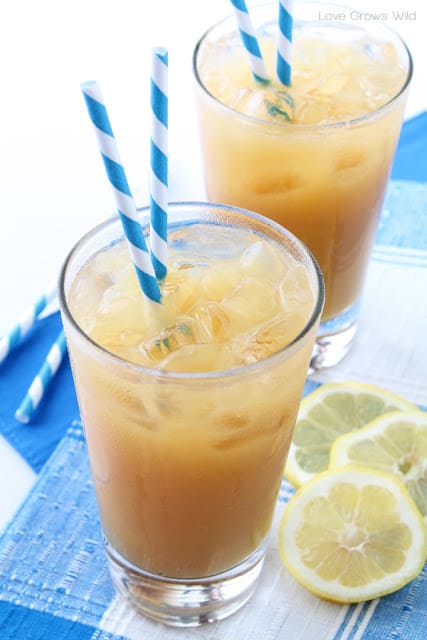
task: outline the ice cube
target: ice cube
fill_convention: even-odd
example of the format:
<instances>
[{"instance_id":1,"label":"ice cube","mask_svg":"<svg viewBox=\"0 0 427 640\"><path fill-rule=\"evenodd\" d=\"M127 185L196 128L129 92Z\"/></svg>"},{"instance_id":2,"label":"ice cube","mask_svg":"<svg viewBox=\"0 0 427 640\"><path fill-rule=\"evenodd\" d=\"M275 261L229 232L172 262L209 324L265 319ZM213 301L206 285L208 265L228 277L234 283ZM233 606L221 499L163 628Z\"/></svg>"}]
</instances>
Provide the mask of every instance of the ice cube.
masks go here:
<instances>
[{"instance_id":1,"label":"ice cube","mask_svg":"<svg viewBox=\"0 0 427 640\"><path fill-rule=\"evenodd\" d=\"M89 264L92 269L99 274L115 274L117 270L122 268L124 262L131 264L131 260L127 253L127 248L125 242L118 242L115 246L115 251L108 251L112 247L107 247L95 254L95 255ZM125 256L125 262L123 259ZM113 275L113 279L115 279Z\"/></svg>"},{"instance_id":2,"label":"ice cube","mask_svg":"<svg viewBox=\"0 0 427 640\"><path fill-rule=\"evenodd\" d=\"M341 73L337 73L326 78L321 87L319 87L318 92L322 95L332 96L337 94L345 88L349 81L349 76L345 74Z\"/></svg>"},{"instance_id":3,"label":"ice cube","mask_svg":"<svg viewBox=\"0 0 427 640\"><path fill-rule=\"evenodd\" d=\"M267 357L275 353L288 344L293 340L303 327L303 319L301 318L299 323L295 323L295 317L291 314L280 314L271 320L262 324L254 331L249 331L235 336L231 343L231 348L235 356L236 360L239 360L241 365L251 364Z\"/></svg>"},{"instance_id":4,"label":"ice cube","mask_svg":"<svg viewBox=\"0 0 427 640\"><path fill-rule=\"evenodd\" d=\"M279 285L279 293L282 309L286 312L299 312L307 307L312 305L314 297L312 289L310 285L304 265L301 265L296 262L288 271Z\"/></svg>"},{"instance_id":5,"label":"ice cube","mask_svg":"<svg viewBox=\"0 0 427 640\"><path fill-rule=\"evenodd\" d=\"M219 427L224 428L229 431L233 431L233 432L237 429L241 429L248 426L250 423L250 415L243 415L240 413L225 413L218 416L216 421Z\"/></svg>"},{"instance_id":6,"label":"ice cube","mask_svg":"<svg viewBox=\"0 0 427 640\"><path fill-rule=\"evenodd\" d=\"M211 266L213 267L203 274L203 278L201 282L206 298L211 301L221 301L229 295L238 283L242 276L241 270L238 269L234 261L232 266L228 263L220 262Z\"/></svg>"},{"instance_id":7,"label":"ice cube","mask_svg":"<svg viewBox=\"0 0 427 640\"><path fill-rule=\"evenodd\" d=\"M349 146L339 150L337 157L336 164L336 170L340 173L348 171L356 168L364 163L367 156L367 150L361 147L360 148Z\"/></svg>"},{"instance_id":8,"label":"ice cube","mask_svg":"<svg viewBox=\"0 0 427 640\"><path fill-rule=\"evenodd\" d=\"M265 278L274 281L280 280L284 275L286 267L284 262L278 254L277 249L274 249L265 242L260 240L249 246L243 253L240 259L240 263L246 276L251 275L255 277Z\"/></svg>"},{"instance_id":9,"label":"ice cube","mask_svg":"<svg viewBox=\"0 0 427 640\"><path fill-rule=\"evenodd\" d=\"M359 33L355 32L352 39L347 41L329 41L327 47L320 37L317 41L309 37L294 42L292 88L295 104L293 112L295 121L308 124L346 120L357 118L387 102L398 90L403 80L402 71L399 66L395 49L390 43L368 40Z\"/></svg>"},{"instance_id":10,"label":"ice cube","mask_svg":"<svg viewBox=\"0 0 427 640\"><path fill-rule=\"evenodd\" d=\"M230 319L221 303L212 302L198 306L193 313L193 321L194 319L193 329L197 343L215 343L224 342L228 340L230 336L231 324Z\"/></svg>"},{"instance_id":11,"label":"ice cube","mask_svg":"<svg viewBox=\"0 0 427 640\"><path fill-rule=\"evenodd\" d=\"M90 263L84 267L85 277L75 278L70 294L70 307L79 309L79 323L85 332L90 335L95 325L95 317L104 294L114 283L113 276L103 271L99 272Z\"/></svg>"},{"instance_id":12,"label":"ice cube","mask_svg":"<svg viewBox=\"0 0 427 640\"><path fill-rule=\"evenodd\" d=\"M251 444L253 440L260 436L256 429L249 429L247 430L237 431L230 434L224 437L219 438L213 443L214 448L222 452L232 449L232 448L242 446L246 444Z\"/></svg>"},{"instance_id":13,"label":"ice cube","mask_svg":"<svg viewBox=\"0 0 427 640\"><path fill-rule=\"evenodd\" d=\"M118 345L126 345L126 341L127 331L131 334L136 333L142 333L147 326L147 311L139 291L135 292L139 295L132 296L124 295L120 285L113 285L104 292L100 301L97 311L93 316L96 321L91 323L90 330L91 337L108 348Z\"/></svg>"},{"instance_id":14,"label":"ice cube","mask_svg":"<svg viewBox=\"0 0 427 640\"><path fill-rule=\"evenodd\" d=\"M139 289L135 289L131 295L125 293L120 283L109 287L103 294L99 307L98 317L103 323L111 322L111 318L120 318L121 326L122 330L129 329L139 331L145 327L146 307Z\"/></svg>"},{"instance_id":15,"label":"ice cube","mask_svg":"<svg viewBox=\"0 0 427 640\"><path fill-rule=\"evenodd\" d=\"M165 370L175 372L190 373L219 371L228 369L236 366L228 346L223 344L189 344L171 353L161 362L160 367Z\"/></svg>"},{"instance_id":16,"label":"ice cube","mask_svg":"<svg viewBox=\"0 0 427 640\"><path fill-rule=\"evenodd\" d=\"M280 412L271 410L267 407L262 417L254 420L248 419L237 427L230 424L229 428L224 430L224 433L220 432L218 437L213 444L214 447L222 452L226 451L235 447L248 446L257 446L261 440L268 437L269 443L269 450L272 452L276 447L283 448L283 423L289 418ZM289 430L289 436L291 436L291 430Z\"/></svg>"},{"instance_id":17,"label":"ice cube","mask_svg":"<svg viewBox=\"0 0 427 640\"><path fill-rule=\"evenodd\" d=\"M224 300L223 307L225 312L232 322L233 329L237 332L252 330L269 318L279 312L281 307L277 289L277 284L270 283L253 277L246 277L241 281L228 298Z\"/></svg>"},{"instance_id":18,"label":"ice cube","mask_svg":"<svg viewBox=\"0 0 427 640\"><path fill-rule=\"evenodd\" d=\"M397 61L397 56L395 47L389 42L384 42L378 41L374 42L369 40L362 40L360 44L367 57L371 59L376 67L378 63L386 65L396 65Z\"/></svg>"},{"instance_id":19,"label":"ice cube","mask_svg":"<svg viewBox=\"0 0 427 640\"><path fill-rule=\"evenodd\" d=\"M264 357L273 354L292 342L302 331L309 317L306 309L302 308L297 311L292 313L288 313L282 318L272 322L263 329L258 332L256 336L256 343L259 349L259 353L265 352Z\"/></svg>"},{"instance_id":20,"label":"ice cube","mask_svg":"<svg viewBox=\"0 0 427 640\"><path fill-rule=\"evenodd\" d=\"M250 116L261 119L277 120L285 122L290 121L292 117L293 100L289 93L272 85L268 85L268 89L261 87L249 88L243 89L236 94L231 106L236 109Z\"/></svg>"},{"instance_id":21,"label":"ice cube","mask_svg":"<svg viewBox=\"0 0 427 640\"><path fill-rule=\"evenodd\" d=\"M330 110L327 98L324 96L314 96L307 94L303 96L300 96L298 101L296 101L296 106L294 114L295 119L300 123L309 124L320 124L328 122L330 117Z\"/></svg>"},{"instance_id":22,"label":"ice cube","mask_svg":"<svg viewBox=\"0 0 427 640\"><path fill-rule=\"evenodd\" d=\"M303 175L292 167L286 168L279 164L276 168L268 167L268 173L259 173L257 177L253 179L252 186L252 190L257 194L262 195L266 194L270 195L279 194L284 194L291 191L303 188L308 182L307 177Z\"/></svg>"},{"instance_id":23,"label":"ice cube","mask_svg":"<svg viewBox=\"0 0 427 640\"><path fill-rule=\"evenodd\" d=\"M201 284L201 277L200 270L191 266L186 266L182 265L177 271L169 271L161 286L162 298L163 305L169 309L173 310L174 315L179 314L186 314L196 301L200 298Z\"/></svg>"},{"instance_id":24,"label":"ice cube","mask_svg":"<svg viewBox=\"0 0 427 640\"><path fill-rule=\"evenodd\" d=\"M288 121L292 120L292 117L294 102L289 92L283 90L279 90L272 90L265 94L264 99L264 104L268 114L272 118L276 120Z\"/></svg>"},{"instance_id":25,"label":"ice cube","mask_svg":"<svg viewBox=\"0 0 427 640\"><path fill-rule=\"evenodd\" d=\"M176 324L163 329L156 335L147 340L142 341L139 345L139 351L155 366L165 358L172 353L187 345L195 343L195 337L193 327L193 320L190 318L183 318Z\"/></svg>"},{"instance_id":26,"label":"ice cube","mask_svg":"<svg viewBox=\"0 0 427 640\"><path fill-rule=\"evenodd\" d=\"M180 264L191 264L194 266L205 267L210 266L212 259L219 258L228 258L236 255L240 252L241 248L236 238L237 233L233 233L233 238L231 239L226 225L218 226L209 225L208 231L205 223L195 223L183 226L170 232L168 240L171 251L178 250L180 255ZM242 232L242 241L244 242L245 234Z\"/></svg>"}]
</instances>

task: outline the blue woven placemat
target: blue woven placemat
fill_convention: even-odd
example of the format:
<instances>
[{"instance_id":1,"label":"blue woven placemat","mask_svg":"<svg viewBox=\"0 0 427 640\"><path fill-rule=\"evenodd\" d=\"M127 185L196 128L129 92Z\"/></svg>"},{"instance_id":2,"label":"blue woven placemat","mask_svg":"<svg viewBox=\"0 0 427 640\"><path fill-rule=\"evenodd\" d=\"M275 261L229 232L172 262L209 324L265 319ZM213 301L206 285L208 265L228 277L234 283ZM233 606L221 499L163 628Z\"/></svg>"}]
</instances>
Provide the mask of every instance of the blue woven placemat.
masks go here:
<instances>
[{"instance_id":1,"label":"blue woven placemat","mask_svg":"<svg viewBox=\"0 0 427 640\"><path fill-rule=\"evenodd\" d=\"M315 598L298 585L281 566L277 546L277 517L259 588L251 601L238 613L223 622L204 628L178 631L144 619L119 602L109 579L85 444L80 424L75 421L43 469L33 489L0 541L0 640L91 640L127 638L134 640L157 640L188 639L233 640L237 637L254 640L258 638L304 640L423 640L427 637L427 568L406 587L387 597L357 605L334 605ZM277 505L279 512L294 490L284 480ZM239 635L249 625L251 633Z\"/></svg>"},{"instance_id":2,"label":"blue woven placemat","mask_svg":"<svg viewBox=\"0 0 427 640\"><path fill-rule=\"evenodd\" d=\"M113 589L108 576L86 449L80 424L76 422L68 431L43 469L32 491L2 538L0 547L0 636L2 640L67 638L83 640L92 637L105 610L113 596Z\"/></svg>"}]
</instances>

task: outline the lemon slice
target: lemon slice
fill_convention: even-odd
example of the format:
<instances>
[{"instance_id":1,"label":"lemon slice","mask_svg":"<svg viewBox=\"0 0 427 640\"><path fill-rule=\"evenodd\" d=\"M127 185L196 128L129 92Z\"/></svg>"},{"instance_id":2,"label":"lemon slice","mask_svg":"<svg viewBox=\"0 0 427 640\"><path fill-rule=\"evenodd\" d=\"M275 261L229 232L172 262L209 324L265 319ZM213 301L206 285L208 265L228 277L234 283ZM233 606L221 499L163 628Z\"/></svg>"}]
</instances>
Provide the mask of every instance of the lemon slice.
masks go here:
<instances>
[{"instance_id":1,"label":"lemon slice","mask_svg":"<svg viewBox=\"0 0 427 640\"><path fill-rule=\"evenodd\" d=\"M354 382L324 384L305 398L301 404L285 471L285 475L292 484L298 488L314 477L314 475L328 468L330 449L337 437L366 425L375 418L388 412L399 410L406 411L417 410L417 407L399 396L376 386Z\"/></svg>"},{"instance_id":2,"label":"lemon slice","mask_svg":"<svg viewBox=\"0 0 427 640\"><path fill-rule=\"evenodd\" d=\"M279 532L279 545L282 561L294 577L315 595L338 602L354 603L376 598L399 589L418 575L422 568L427 555L427 531L421 516L402 482L389 474L349 466L341 469L323 472L296 493L288 504L281 521Z\"/></svg>"},{"instance_id":3,"label":"lemon slice","mask_svg":"<svg viewBox=\"0 0 427 640\"><path fill-rule=\"evenodd\" d=\"M391 473L400 478L407 488L427 524L427 414L420 411L415 412L396 412L385 415L373 421L358 431L339 437L332 446L330 460L330 468L344 466L349 464L376 469Z\"/></svg>"}]
</instances>

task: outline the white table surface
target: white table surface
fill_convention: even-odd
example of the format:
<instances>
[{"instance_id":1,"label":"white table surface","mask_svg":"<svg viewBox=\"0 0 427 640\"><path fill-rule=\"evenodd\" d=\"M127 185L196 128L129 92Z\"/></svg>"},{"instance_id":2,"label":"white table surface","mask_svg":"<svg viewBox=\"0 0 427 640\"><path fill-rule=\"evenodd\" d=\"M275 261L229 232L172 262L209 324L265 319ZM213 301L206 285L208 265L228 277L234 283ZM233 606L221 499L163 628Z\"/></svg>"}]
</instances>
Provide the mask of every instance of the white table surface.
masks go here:
<instances>
[{"instance_id":1,"label":"white table surface","mask_svg":"<svg viewBox=\"0 0 427 640\"><path fill-rule=\"evenodd\" d=\"M168 45L170 76L170 169L171 199L204 198L192 91L191 54L198 37L215 21L230 13L230 0L147 0L140 4L132 0L79 0L66 4L52 0L22 0L16 3L8 2L3 9L0 24L0 51L2 84L0 142L0 208L4 231L0 236L0 335L56 274L66 253L83 233L113 213L114 206L78 85L84 80L95 79L100 82L137 204L146 204L149 160L149 71L151 46ZM406 118L427 109L426 68L426 46L427 6L423 0L370 0L357 3L357 10L387 13L387 23L406 40L415 60L415 69ZM0 529L11 516L36 476L0 436ZM408 11L414 19L395 20L393 11Z\"/></svg>"}]
</instances>

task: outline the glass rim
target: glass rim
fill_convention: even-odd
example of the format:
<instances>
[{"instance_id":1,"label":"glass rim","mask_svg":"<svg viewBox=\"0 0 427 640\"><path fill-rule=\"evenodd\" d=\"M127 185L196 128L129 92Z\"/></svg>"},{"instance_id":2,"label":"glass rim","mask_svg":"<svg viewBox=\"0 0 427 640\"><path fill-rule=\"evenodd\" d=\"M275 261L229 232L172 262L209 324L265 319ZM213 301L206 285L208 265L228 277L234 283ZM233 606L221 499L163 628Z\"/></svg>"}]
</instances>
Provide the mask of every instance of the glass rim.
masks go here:
<instances>
[{"instance_id":1,"label":"glass rim","mask_svg":"<svg viewBox=\"0 0 427 640\"><path fill-rule=\"evenodd\" d=\"M231 13L215 23L205 31L196 43L193 51L192 60L193 74L200 89L216 103L226 110L248 122L260 125L268 124L271 128L286 129L290 127L294 130L313 131L320 129L330 129L360 125L373 120L389 110L407 90L411 81L413 73L413 61L411 53L405 41L397 32L381 22L375 23L389 33L401 43L408 59L408 67L405 80L397 93L385 103L374 110L357 117L332 122L320 123L303 123L281 122L263 119L243 113L224 103L209 91L200 76L197 63L198 54L201 46L206 38L216 29L234 17ZM327 6L356 11L352 7L331 2L319 2L311 0L303 0L299 5L318 6ZM251 6L251 11L271 6L277 8L276 3L270 1ZM328 25L339 25L344 23L333 21L328 21ZM373 22L368 24L375 26ZM236 22L236 33L238 28Z\"/></svg>"},{"instance_id":2,"label":"glass rim","mask_svg":"<svg viewBox=\"0 0 427 640\"><path fill-rule=\"evenodd\" d=\"M239 213L271 228L283 237L297 249L300 255L306 255L313 272L312 276L317 286L316 297L312 312L299 333L294 339L272 354L253 363L233 368L209 372L174 372L145 366L128 360L111 352L89 336L75 319L68 305L65 289L65 281L70 264L84 246L88 242L105 229L114 225L120 226L120 221L117 216L113 216L92 228L75 243L64 260L59 275L58 290L59 306L61 311L80 336L105 357L113 360L117 365L132 369L150 377L170 382L212 380L228 379L255 372L271 365L293 351L297 345L301 343L320 317L323 307L325 295L324 278L316 259L304 243L286 229L277 223L252 211L229 205L199 201L178 201L168 203L171 209L187 208L196 209L207 208ZM137 209L139 214L149 213L150 209L149 205ZM122 231L118 239L124 239Z\"/></svg>"}]
</instances>

